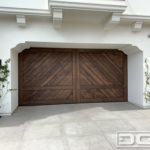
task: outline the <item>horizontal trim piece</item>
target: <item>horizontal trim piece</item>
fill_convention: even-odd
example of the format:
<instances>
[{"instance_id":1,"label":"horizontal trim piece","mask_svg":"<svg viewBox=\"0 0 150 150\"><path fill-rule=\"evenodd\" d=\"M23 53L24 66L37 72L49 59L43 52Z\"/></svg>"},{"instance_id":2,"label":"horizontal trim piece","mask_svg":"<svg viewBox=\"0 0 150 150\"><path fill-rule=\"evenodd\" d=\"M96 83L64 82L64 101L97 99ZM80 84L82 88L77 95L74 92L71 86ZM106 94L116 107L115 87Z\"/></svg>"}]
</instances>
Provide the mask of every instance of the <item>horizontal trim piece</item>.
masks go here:
<instances>
[{"instance_id":1,"label":"horizontal trim piece","mask_svg":"<svg viewBox=\"0 0 150 150\"><path fill-rule=\"evenodd\" d=\"M150 16L142 15L135 15L129 14L131 15L127 14L129 15L124 14L122 15L121 16L121 20L128 21L137 21L150 22Z\"/></svg>"},{"instance_id":2,"label":"horizontal trim piece","mask_svg":"<svg viewBox=\"0 0 150 150\"><path fill-rule=\"evenodd\" d=\"M93 99L95 100L95 102L93 101L94 103L103 102L107 103L110 102L127 102L127 100L124 101L122 97L101 97L97 98ZM86 99L82 98L81 99L83 103L90 103L88 102L94 100L90 98L84 98Z\"/></svg>"},{"instance_id":3,"label":"horizontal trim piece","mask_svg":"<svg viewBox=\"0 0 150 150\"><path fill-rule=\"evenodd\" d=\"M45 16L51 16L51 14L49 10L39 9L34 9L20 8L5 7L0 7L0 13L8 14L12 14L17 15L17 14L21 15L19 14L26 15L30 15Z\"/></svg>"},{"instance_id":4,"label":"horizontal trim piece","mask_svg":"<svg viewBox=\"0 0 150 150\"><path fill-rule=\"evenodd\" d=\"M99 86L101 85L96 86L96 85L93 86L91 85L87 87L86 85L81 85L80 88L81 90L94 89L113 89L111 88L116 89L118 89L125 88L121 85L109 85L105 86L107 85L103 86Z\"/></svg>"},{"instance_id":5,"label":"horizontal trim piece","mask_svg":"<svg viewBox=\"0 0 150 150\"><path fill-rule=\"evenodd\" d=\"M76 0L76 2L68 0L63 1L61 0L51 0L49 3L49 5L51 9L55 8L68 9L85 10L96 11L101 11L116 12L120 12L120 13L125 11L126 7L127 7L124 1L100 1L99 3L97 2L98 3L93 3L93 1L91 2L85 2L81 1L77 2Z\"/></svg>"},{"instance_id":6,"label":"horizontal trim piece","mask_svg":"<svg viewBox=\"0 0 150 150\"><path fill-rule=\"evenodd\" d=\"M11 116L13 112L9 113L0 113L0 115L1 117L6 116Z\"/></svg>"},{"instance_id":7,"label":"horizontal trim piece","mask_svg":"<svg viewBox=\"0 0 150 150\"><path fill-rule=\"evenodd\" d=\"M53 9L57 8L64 9L69 9L82 10L99 11L116 13L116 12L120 13L121 22L136 22L140 21L144 23L145 22L150 23L150 16L146 15L139 15L125 14L121 14L126 8L127 7L125 1L123 0L103 0L94 2L96 1L92 0L94 1L88 1L88 0L85 2L82 0L77 0L76 2L69 0L50 0L49 3L49 5L50 9L32 9L24 8L6 7L0 7L0 13L3 14L22 15L24 15L29 16L27 15L34 16L41 16L48 17L52 18Z\"/></svg>"},{"instance_id":8,"label":"horizontal trim piece","mask_svg":"<svg viewBox=\"0 0 150 150\"><path fill-rule=\"evenodd\" d=\"M49 87L31 87L33 88L23 87L25 88L21 91L31 91L35 90L33 91L44 90L72 90L73 89L71 85L69 86L70 85L66 86L68 85L64 86L66 85L60 86L53 86L49 85ZM51 87L50 88L50 86L51 86Z\"/></svg>"}]
</instances>

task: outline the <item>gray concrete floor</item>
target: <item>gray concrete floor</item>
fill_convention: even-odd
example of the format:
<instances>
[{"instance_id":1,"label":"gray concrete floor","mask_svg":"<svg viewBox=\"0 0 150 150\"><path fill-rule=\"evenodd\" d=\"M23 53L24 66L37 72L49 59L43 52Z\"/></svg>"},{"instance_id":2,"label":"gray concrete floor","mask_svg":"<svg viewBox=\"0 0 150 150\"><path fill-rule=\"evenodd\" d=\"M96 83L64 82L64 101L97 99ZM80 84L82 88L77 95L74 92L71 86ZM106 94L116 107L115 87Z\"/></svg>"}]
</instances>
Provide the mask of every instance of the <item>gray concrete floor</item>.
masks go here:
<instances>
[{"instance_id":1,"label":"gray concrete floor","mask_svg":"<svg viewBox=\"0 0 150 150\"><path fill-rule=\"evenodd\" d=\"M150 109L146 109L144 110L132 104L128 103L95 103L93 104L77 104L55 105L42 106L24 107L19 107L15 113L11 116L2 117L0 120L0 150L116 150L116 131L150 131Z\"/></svg>"}]
</instances>

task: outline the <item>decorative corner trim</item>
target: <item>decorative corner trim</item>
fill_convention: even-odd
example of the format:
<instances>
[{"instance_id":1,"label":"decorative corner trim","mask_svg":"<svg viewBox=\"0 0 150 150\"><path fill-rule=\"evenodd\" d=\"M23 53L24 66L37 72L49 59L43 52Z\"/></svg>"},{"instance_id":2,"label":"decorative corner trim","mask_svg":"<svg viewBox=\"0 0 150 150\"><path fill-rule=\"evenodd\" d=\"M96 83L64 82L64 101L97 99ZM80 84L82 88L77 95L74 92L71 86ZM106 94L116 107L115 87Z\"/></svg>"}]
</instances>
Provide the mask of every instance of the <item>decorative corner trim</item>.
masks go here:
<instances>
[{"instance_id":1,"label":"decorative corner trim","mask_svg":"<svg viewBox=\"0 0 150 150\"><path fill-rule=\"evenodd\" d=\"M62 9L55 9L57 8L53 9L53 24L55 28L61 28L63 16L63 12Z\"/></svg>"},{"instance_id":2,"label":"decorative corner trim","mask_svg":"<svg viewBox=\"0 0 150 150\"><path fill-rule=\"evenodd\" d=\"M104 30L107 30L105 31L110 30L112 29L120 23L121 14L119 13L113 13L112 15L104 25Z\"/></svg>"},{"instance_id":3,"label":"decorative corner trim","mask_svg":"<svg viewBox=\"0 0 150 150\"><path fill-rule=\"evenodd\" d=\"M134 22L136 23L132 24L132 30L133 32L137 32L141 31L143 26L143 22Z\"/></svg>"},{"instance_id":4,"label":"decorative corner trim","mask_svg":"<svg viewBox=\"0 0 150 150\"><path fill-rule=\"evenodd\" d=\"M112 13L112 15L106 23L105 21L104 28L105 30L109 30L111 29L121 22L123 23L126 22L132 23L132 31L137 32L141 31L142 27L143 27L143 23L149 23L150 25L150 15L148 16L144 15L128 14L123 13L127 7L125 0L104 0L96 1L86 0L88 1L80 0L75 0L77 1L71 0L49 0L48 3L49 9L30 9L26 8L6 7L0 7L0 14L11 14L16 15L17 22L19 26L23 26L26 25L26 18L28 15L33 16L41 16L46 17L53 18L53 23L56 28L60 28L62 23L63 17L63 10L80 10L97 11L108 12Z\"/></svg>"},{"instance_id":5,"label":"decorative corner trim","mask_svg":"<svg viewBox=\"0 0 150 150\"><path fill-rule=\"evenodd\" d=\"M23 27L27 26L26 25L26 17L23 15L16 15L16 21L18 25L18 26Z\"/></svg>"}]
</instances>

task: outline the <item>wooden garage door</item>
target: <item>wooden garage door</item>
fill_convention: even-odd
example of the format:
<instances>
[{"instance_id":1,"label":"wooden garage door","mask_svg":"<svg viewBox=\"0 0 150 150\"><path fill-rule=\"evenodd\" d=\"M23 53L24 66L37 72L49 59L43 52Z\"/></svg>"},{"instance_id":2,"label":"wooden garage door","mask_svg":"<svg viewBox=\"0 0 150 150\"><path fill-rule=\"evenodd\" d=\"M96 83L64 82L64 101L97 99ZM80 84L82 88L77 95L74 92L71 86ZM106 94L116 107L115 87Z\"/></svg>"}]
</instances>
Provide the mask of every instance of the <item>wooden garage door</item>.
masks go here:
<instances>
[{"instance_id":1,"label":"wooden garage door","mask_svg":"<svg viewBox=\"0 0 150 150\"><path fill-rule=\"evenodd\" d=\"M26 50L19 54L19 105L38 105L53 104L74 103L97 102L120 102L127 101L127 56L123 52L116 50L86 50L64 49L52 49L33 48Z\"/></svg>"}]
</instances>

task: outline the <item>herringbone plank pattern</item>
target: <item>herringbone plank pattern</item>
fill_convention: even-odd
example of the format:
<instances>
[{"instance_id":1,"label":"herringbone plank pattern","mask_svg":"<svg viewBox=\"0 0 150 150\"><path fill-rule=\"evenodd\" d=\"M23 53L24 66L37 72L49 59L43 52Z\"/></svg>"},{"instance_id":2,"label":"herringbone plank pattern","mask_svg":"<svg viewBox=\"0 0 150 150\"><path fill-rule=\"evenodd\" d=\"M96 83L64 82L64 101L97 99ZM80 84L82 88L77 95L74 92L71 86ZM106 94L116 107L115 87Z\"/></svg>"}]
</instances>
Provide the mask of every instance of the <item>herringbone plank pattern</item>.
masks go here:
<instances>
[{"instance_id":1,"label":"herringbone plank pattern","mask_svg":"<svg viewBox=\"0 0 150 150\"><path fill-rule=\"evenodd\" d=\"M114 51L105 50L104 51L96 52L83 52L79 53L80 65L80 101L83 102L88 102L93 101L93 102L114 101L123 101L125 100L124 96L126 97L126 95L124 95L124 87L126 81L124 80L124 76L126 76L126 72L124 72L124 61L126 61L126 56L123 52L112 50Z\"/></svg>"},{"instance_id":2,"label":"herringbone plank pattern","mask_svg":"<svg viewBox=\"0 0 150 150\"><path fill-rule=\"evenodd\" d=\"M127 59L126 55L122 52L117 50L90 50L56 49L48 49L32 48L28 50L25 50L19 54L19 99L20 105L29 105L52 104L71 103L94 102L124 101L128 100L127 99L127 73L127 67L126 63Z\"/></svg>"},{"instance_id":3,"label":"herringbone plank pattern","mask_svg":"<svg viewBox=\"0 0 150 150\"><path fill-rule=\"evenodd\" d=\"M22 72L22 83L21 87L22 91L21 97L22 101L21 100L21 105L28 105L49 104L70 103L72 103L73 97L73 81L72 83L73 64L72 60L73 56L72 52L51 52L43 51L39 52L37 51L33 53L28 53L24 52L19 56L22 57L22 64L21 68Z\"/></svg>"}]
</instances>

